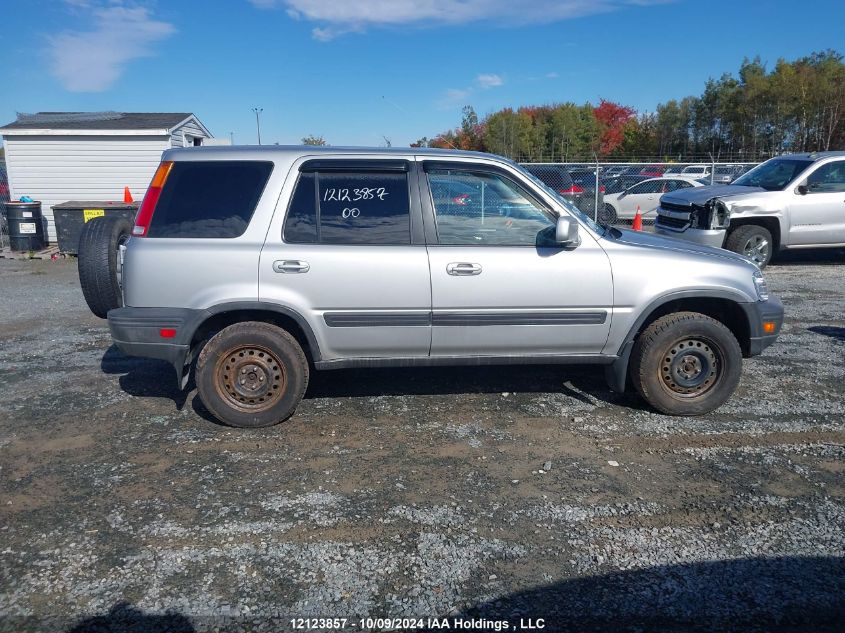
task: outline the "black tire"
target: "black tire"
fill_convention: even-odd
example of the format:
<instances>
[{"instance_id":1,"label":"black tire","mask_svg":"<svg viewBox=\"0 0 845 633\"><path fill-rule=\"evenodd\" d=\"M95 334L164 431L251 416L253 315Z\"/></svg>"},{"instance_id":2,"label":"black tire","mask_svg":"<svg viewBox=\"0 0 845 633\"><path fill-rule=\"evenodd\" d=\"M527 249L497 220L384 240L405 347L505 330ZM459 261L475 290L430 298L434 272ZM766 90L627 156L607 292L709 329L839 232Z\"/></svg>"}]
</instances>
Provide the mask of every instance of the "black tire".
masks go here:
<instances>
[{"instance_id":1,"label":"black tire","mask_svg":"<svg viewBox=\"0 0 845 633\"><path fill-rule=\"evenodd\" d=\"M708 316L693 312L678 312L657 319L640 334L633 348L630 367L632 382L639 393L649 404L662 413L671 415L692 416L709 413L725 403L734 392L739 382L742 368L742 353L738 342L730 330L722 323Z\"/></svg>"},{"instance_id":2,"label":"black tire","mask_svg":"<svg viewBox=\"0 0 845 633\"><path fill-rule=\"evenodd\" d=\"M114 216L103 216L92 219L84 224L80 236L78 251L78 271L80 283L84 297L92 313L101 318L106 318L108 310L123 307L123 301L120 276L118 250L130 237L132 226L128 220Z\"/></svg>"},{"instance_id":3,"label":"black tire","mask_svg":"<svg viewBox=\"0 0 845 633\"><path fill-rule=\"evenodd\" d=\"M774 248L771 232L763 226L755 225L743 225L730 232L725 245L725 249L750 257L762 270L771 260Z\"/></svg>"},{"instance_id":4,"label":"black tire","mask_svg":"<svg viewBox=\"0 0 845 633\"><path fill-rule=\"evenodd\" d=\"M615 209L612 205L605 203L602 210L599 214L599 222L604 224L611 225L615 224L618 220L617 213Z\"/></svg>"},{"instance_id":5,"label":"black tire","mask_svg":"<svg viewBox=\"0 0 845 633\"><path fill-rule=\"evenodd\" d=\"M223 423L240 428L257 428L275 425L290 417L304 396L309 377L309 365L301 346L289 333L273 325L261 322L242 322L227 327L215 335L202 349L196 367L196 382L200 399L211 414Z\"/></svg>"}]
</instances>

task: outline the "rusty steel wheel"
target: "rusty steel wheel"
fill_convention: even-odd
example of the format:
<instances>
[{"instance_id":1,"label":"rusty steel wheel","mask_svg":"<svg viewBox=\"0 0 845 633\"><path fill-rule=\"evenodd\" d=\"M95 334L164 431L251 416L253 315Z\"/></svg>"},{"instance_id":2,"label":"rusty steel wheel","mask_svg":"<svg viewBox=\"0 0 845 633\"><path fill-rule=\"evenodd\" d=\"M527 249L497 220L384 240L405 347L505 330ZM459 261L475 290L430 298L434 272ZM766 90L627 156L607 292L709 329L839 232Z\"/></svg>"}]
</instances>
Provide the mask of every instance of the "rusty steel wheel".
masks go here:
<instances>
[{"instance_id":1,"label":"rusty steel wheel","mask_svg":"<svg viewBox=\"0 0 845 633\"><path fill-rule=\"evenodd\" d=\"M721 375L721 369L723 362L720 358L720 349L712 342L696 338L683 338L670 346L661 364L660 373L664 387L676 396L694 398L702 395L717 385Z\"/></svg>"},{"instance_id":2,"label":"rusty steel wheel","mask_svg":"<svg viewBox=\"0 0 845 633\"><path fill-rule=\"evenodd\" d=\"M269 426L285 420L292 414L304 395L308 380L309 366L303 350L295 338L277 326L261 322L244 322L231 325L218 332L203 348L197 361L196 382L200 398L205 406L217 419L232 426L250 428Z\"/></svg>"},{"instance_id":3,"label":"rusty steel wheel","mask_svg":"<svg viewBox=\"0 0 845 633\"><path fill-rule=\"evenodd\" d=\"M283 363L266 348L254 346L243 346L232 350L217 361L215 372L215 386L219 395L227 400L232 407L249 412L263 411L273 406L284 392L287 382L286 374Z\"/></svg>"},{"instance_id":4,"label":"rusty steel wheel","mask_svg":"<svg viewBox=\"0 0 845 633\"><path fill-rule=\"evenodd\" d=\"M655 320L642 331L635 342L630 361L630 375L632 383L643 398L658 411L672 415L702 415L719 407L733 394L739 383L742 364L742 351L736 337L726 325L706 315L685 311L666 315Z\"/></svg>"}]
</instances>

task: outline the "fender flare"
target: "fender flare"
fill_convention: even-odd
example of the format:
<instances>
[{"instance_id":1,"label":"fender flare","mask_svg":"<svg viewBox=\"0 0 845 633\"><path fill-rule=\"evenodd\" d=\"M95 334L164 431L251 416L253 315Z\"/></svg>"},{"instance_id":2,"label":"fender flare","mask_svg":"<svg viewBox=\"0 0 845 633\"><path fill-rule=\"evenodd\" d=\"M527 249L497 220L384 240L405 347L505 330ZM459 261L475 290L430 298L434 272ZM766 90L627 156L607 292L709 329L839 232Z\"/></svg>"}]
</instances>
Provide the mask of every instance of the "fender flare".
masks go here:
<instances>
[{"instance_id":1,"label":"fender flare","mask_svg":"<svg viewBox=\"0 0 845 633\"><path fill-rule=\"evenodd\" d=\"M318 341L308 321L296 310L286 305L263 301L238 301L218 304L208 307L203 311L208 315L197 322L191 333L191 339L197 330L210 318L219 314L238 311L272 312L291 318L300 328L304 334L309 346L314 363L322 359Z\"/></svg>"},{"instance_id":2,"label":"fender flare","mask_svg":"<svg viewBox=\"0 0 845 633\"><path fill-rule=\"evenodd\" d=\"M605 376L611 390L622 394L625 390L629 361L637 333L649 316L662 306L676 300L689 298L712 299L723 299L731 301L739 305L748 320L747 311L742 306L749 303L749 298L740 293L722 289L692 289L669 292L654 299L642 310L630 328L616 354L616 359L610 364L605 367ZM749 319L749 332L752 332L752 324Z\"/></svg>"}]
</instances>

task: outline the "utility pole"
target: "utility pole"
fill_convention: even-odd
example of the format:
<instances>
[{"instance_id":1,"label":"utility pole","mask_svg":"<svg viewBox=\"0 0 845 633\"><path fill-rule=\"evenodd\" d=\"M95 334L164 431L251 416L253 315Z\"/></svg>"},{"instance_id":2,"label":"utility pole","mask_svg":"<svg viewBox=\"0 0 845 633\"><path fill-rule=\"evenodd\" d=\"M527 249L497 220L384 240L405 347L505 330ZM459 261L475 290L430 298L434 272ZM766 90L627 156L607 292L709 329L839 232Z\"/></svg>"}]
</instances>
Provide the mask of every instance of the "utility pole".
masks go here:
<instances>
[{"instance_id":1,"label":"utility pole","mask_svg":"<svg viewBox=\"0 0 845 633\"><path fill-rule=\"evenodd\" d=\"M257 131L258 144L261 145L260 124L260 113L263 112L263 108L253 107L252 110L255 114L256 119Z\"/></svg>"}]
</instances>

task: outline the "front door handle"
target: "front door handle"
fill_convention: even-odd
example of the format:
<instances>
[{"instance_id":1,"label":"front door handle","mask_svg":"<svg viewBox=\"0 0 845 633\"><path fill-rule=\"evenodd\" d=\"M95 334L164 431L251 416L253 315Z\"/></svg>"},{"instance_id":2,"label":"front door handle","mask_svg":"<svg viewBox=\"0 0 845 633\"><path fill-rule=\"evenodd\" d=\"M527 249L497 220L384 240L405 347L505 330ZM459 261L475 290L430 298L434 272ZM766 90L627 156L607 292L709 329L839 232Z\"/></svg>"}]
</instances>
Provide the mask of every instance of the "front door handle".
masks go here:
<instances>
[{"instance_id":1,"label":"front door handle","mask_svg":"<svg viewBox=\"0 0 845 633\"><path fill-rule=\"evenodd\" d=\"M309 271L310 266L307 262L299 260L278 260L273 263L273 271L279 273L305 273Z\"/></svg>"},{"instance_id":2,"label":"front door handle","mask_svg":"<svg viewBox=\"0 0 845 633\"><path fill-rule=\"evenodd\" d=\"M469 276L482 274L482 265L475 263L461 262L447 263L446 270L449 275L458 276Z\"/></svg>"}]
</instances>

